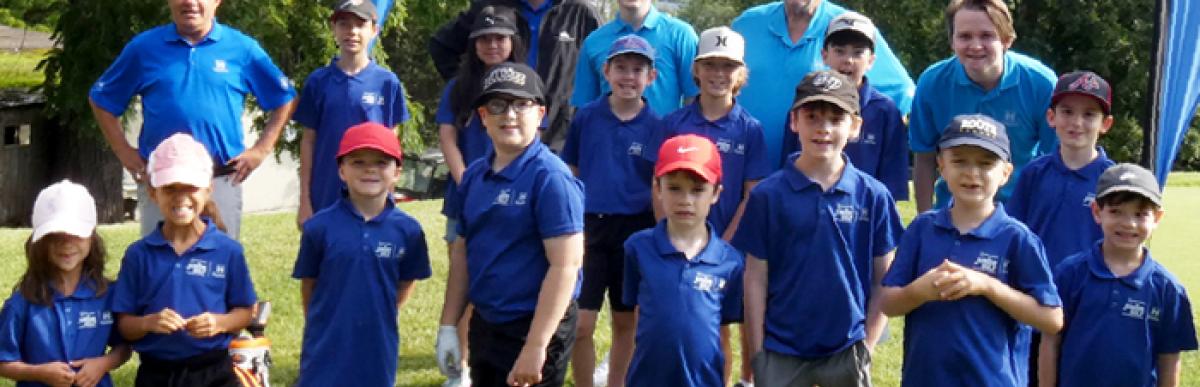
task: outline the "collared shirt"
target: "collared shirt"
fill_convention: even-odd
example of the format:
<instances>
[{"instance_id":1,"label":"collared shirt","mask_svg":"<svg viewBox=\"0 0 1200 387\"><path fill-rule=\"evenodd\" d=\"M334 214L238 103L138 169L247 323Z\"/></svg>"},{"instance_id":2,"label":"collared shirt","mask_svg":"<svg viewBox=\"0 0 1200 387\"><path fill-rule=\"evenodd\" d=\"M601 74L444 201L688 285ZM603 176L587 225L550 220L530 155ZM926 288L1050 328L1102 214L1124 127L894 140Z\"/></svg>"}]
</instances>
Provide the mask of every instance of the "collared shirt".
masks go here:
<instances>
[{"instance_id":1,"label":"collared shirt","mask_svg":"<svg viewBox=\"0 0 1200 387\"><path fill-rule=\"evenodd\" d=\"M692 66L698 45L698 36L690 24L659 11L653 5L644 18L641 28L636 30L619 16L590 33L584 41L576 68L573 93L570 104L578 107L585 105L609 93L612 89L604 77L603 68L606 63L612 43L622 36L634 34L644 38L654 47L656 56L654 66L657 71L657 77L643 92L655 112L671 112L680 108L685 98L696 96L700 92L692 78Z\"/></svg>"},{"instance_id":2,"label":"collared shirt","mask_svg":"<svg viewBox=\"0 0 1200 387\"><path fill-rule=\"evenodd\" d=\"M147 160L150 153L162 140L177 132L189 133L207 148L216 163L223 165L244 151L242 119L246 94L253 94L261 108L269 112L291 101L295 93L291 82L273 62L256 41L237 30L213 21L213 28L204 39L194 45L178 34L174 24L163 25L146 31L133 38L91 89L89 96L99 107L116 116L121 116L134 95L141 95L144 121L138 140L139 155Z\"/></svg>"},{"instance_id":3,"label":"collared shirt","mask_svg":"<svg viewBox=\"0 0 1200 387\"><path fill-rule=\"evenodd\" d=\"M82 280L72 295L65 296L55 291L52 305L42 305L31 303L18 291L14 291L0 312L0 363L17 361L29 364L39 364L55 362L68 362L102 356L106 353L106 347L120 342L119 334L115 331L114 318L111 312L112 291L100 295L96 294L94 283L89 280ZM97 386L109 387L113 385L110 377L106 372ZM39 382L24 381L15 383L19 387L45 386Z\"/></svg>"},{"instance_id":4,"label":"collared shirt","mask_svg":"<svg viewBox=\"0 0 1200 387\"><path fill-rule=\"evenodd\" d=\"M1099 154L1097 158L1079 169L1073 171L1062 160L1061 152L1057 151L1037 158L1026 166L1005 207L1012 217L1026 224L1044 243L1049 267L1054 268L1067 257L1090 248L1093 243L1103 237L1102 231L1092 216L1091 205L1095 200L1096 186L1100 175L1116 162L1109 159L1102 148L1097 148Z\"/></svg>"},{"instance_id":5,"label":"collared shirt","mask_svg":"<svg viewBox=\"0 0 1200 387\"><path fill-rule=\"evenodd\" d=\"M389 199L383 212L366 221L347 198L343 197L333 205L317 213L305 223L298 255L292 276L299 279L311 278L317 280L307 310L300 363L299 386L328 386L337 385L378 386L394 384L398 357L397 290L402 283L431 277L431 271L424 233L415 219L394 206Z\"/></svg>"},{"instance_id":6,"label":"collared shirt","mask_svg":"<svg viewBox=\"0 0 1200 387\"><path fill-rule=\"evenodd\" d=\"M1196 333L1189 299L1182 284L1161 265L1152 259L1147 248L1143 250L1145 259L1140 267L1126 276L1118 277L1105 265L1100 241L1090 248L1066 259L1055 271L1055 278L1064 306L1064 326L1060 351L1058 380L1060 386L1129 386L1152 387L1157 385L1157 356L1197 349Z\"/></svg>"},{"instance_id":7,"label":"collared shirt","mask_svg":"<svg viewBox=\"0 0 1200 387\"><path fill-rule=\"evenodd\" d=\"M519 10L522 16L526 21L530 30L531 40L532 44L528 44L528 50L526 63L532 68L537 69L539 46L536 42L540 42L539 34L543 18L554 5L557 0L547 0L540 6L535 8L530 4L528 0L520 0L520 5Z\"/></svg>"},{"instance_id":8,"label":"collared shirt","mask_svg":"<svg viewBox=\"0 0 1200 387\"><path fill-rule=\"evenodd\" d=\"M316 131L317 136L313 146L310 192L310 200L314 213L337 201L345 185L338 176L336 155L342 136L349 127L368 121L379 123L390 128L407 121L409 116L405 103L405 90L396 75L372 62L357 74L349 75L337 67L336 57L329 65L315 70L306 80L293 120L307 128Z\"/></svg>"},{"instance_id":9,"label":"collared shirt","mask_svg":"<svg viewBox=\"0 0 1200 387\"><path fill-rule=\"evenodd\" d=\"M811 71L829 68L823 62L821 54L823 39L830 21L847 10L829 1L822 1L813 15L805 34L797 41L791 41L783 2L777 1L747 9L732 22L732 28L744 36L746 43L745 58L751 78L738 97L751 114L762 122L766 139L768 162L773 169L779 167L783 158L781 148L783 139L788 136L785 127L796 85ZM874 51L877 60L867 74L881 92L893 99L901 112L908 113L914 89L913 81L882 35L877 33Z\"/></svg>"},{"instance_id":10,"label":"collared shirt","mask_svg":"<svg viewBox=\"0 0 1200 387\"><path fill-rule=\"evenodd\" d=\"M864 339L868 299L871 295L875 259L892 251L900 240L903 227L893 199L882 184L848 163L838 181L826 191L792 165L800 154L790 155L788 166L772 174L753 189L733 242L735 247L767 263L767 296L763 348L768 351L801 358L820 358L839 352ZM822 318L804 318L818 315Z\"/></svg>"},{"instance_id":11,"label":"collared shirt","mask_svg":"<svg viewBox=\"0 0 1200 387\"><path fill-rule=\"evenodd\" d=\"M173 247L163 236L161 222L152 233L133 243L127 248L113 292L112 312L142 317L169 308L185 319L204 313L224 314L235 308L254 306L256 295L241 245L217 229L209 220L205 230L198 240L182 254L176 254ZM191 337L185 329L169 334L150 333L133 343L133 349L139 353L167 360L180 360L216 349L226 349L234 335L227 332L203 339Z\"/></svg>"},{"instance_id":12,"label":"collared shirt","mask_svg":"<svg viewBox=\"0 0 1200 387\"><path fill-rule=\"evenodd\" d=\"M578 176L585 188L585 212L599 214L636 214L650 211L651 199L650 186L654 166L648 154L658 151L650 148L654 140L653 136L661 121L647 103L634 118L624 122L613 113L608 97L602 97L576 110L563 151L560 155L565 163L578 168Z\"/></svg>"},{"instance_id":13,"label":"collared shirt","mask_svg":"<svg viewBox=\"0 0 1200 387\"><path fill-rule=\"evenodd\" d=\"M708 220L721 236L729 226L744 196L749 194L743 190L745 183L760 180L767 176L771 171L764 153L765 148L761 123L753 117L736 101L728 114L714 121L705 119L698 100L672 113L664 118L661 132L653 149L657 150L663 141L677 135L692 134L703 136L715 144L721 156L723 189L717 202L709 213ZM658 160L656 151L653 159Z\"/></svg>"},{"instance_id":14,"label":"collared shirt","mask_svg":"<svg viewBox=\"0 0 1200 387\"><path fill-rule=\"evenodd\" d=\"M529 316L535 311L542 283L549 268L549 261L543 243L545 239L583 232L583 186L571 173L567 166L542 143L535 140L519 156L498 172L491 171L494 153L472 164L467 170L455 194L459 213L458 233L466 239L468 279L468 297L482 318L491 323L498 324ZM572 299L579 293L578 280L572 292Z\"/></svg>"},{"instance_id":15,"label":"collared shirt","mask_svg":"<svg viewBox=\"0 0 1200 387\"><path fill-rule=\"evenodd\" d=\"M984 114L1004 124L1011 143L1013 174L997 194L997 202L1004 202L1009 196L1026 164L1038 156L1049 153L1057 147L1057 136L1046 120L1045 115L1056 81L1054 72L1036 59L1008 50L1004 55L1004 70L997 86L986 91L969 78L963 66L955 56L930 65L920 76L909 122L910 147L914 153L936 152L939 136L955 115L976 113ZM951 197L943 179L939 179L936 188L935 208L944 208Z\"/></svg>"},{"instance_id":16,"label":"collared shirt","mask_svg":"<svg viewBox=\"0 0 1200 387\"><path fill-rule=\"evenodd\" d=\"M466 123L465 127L460 127L456 122L455 112L457 108L454 104L452 92L457 82L457 77L448 82L441 96L435 118L437 124L455 126L457 134L456 143L465 167L487 155L492 150L492 143L480 118L477 113L472 112ZM452 179L448 179L443 204L442 213L449 218L457 218L457 214L451 213L457 206L451 202L452 194L457 188L458 184Z\"/></svg>"},{"instance_id":17,"label":"collared shirt","mask_svg":"<svg viewBox=\"0 0 1200 387\"><path fill-rule=\"evenodd\" d=\"M930 301L909 312L905 318L902 386L1017 386L1026 384L1031 328L1019 322L982 296L971 296L955 301ZM889 287L906 286L946 260L994 277L1011 288L1029 295L1043 306L1060 306L1061 302L1051 277L1040 241L1028 228L1005 213L1003 206L997 205L995 211L976 228L964 234L959 232L952 222L949 208L923 213L913 220L903 235L894 260L882 284Z\"/></svg>"},{"instance_id":18,"label":"collared shirt","mask_svg":"<svg viewBox=\"0 0 1200 387\"><path fill-rule=\"evenodd\" d=\"M638 305L638 315L635 352L627 376L628 385L661 386L718 386L724 384L722 376L724 357L720 344L720 326L725 323L741 321L744 257L709 227L709 241L698 255L690 259L672 245L667 229L667 220L662 220L654 228L637 232L625 242L623 301L629 305Z\"/></svg>"}]
</instances>

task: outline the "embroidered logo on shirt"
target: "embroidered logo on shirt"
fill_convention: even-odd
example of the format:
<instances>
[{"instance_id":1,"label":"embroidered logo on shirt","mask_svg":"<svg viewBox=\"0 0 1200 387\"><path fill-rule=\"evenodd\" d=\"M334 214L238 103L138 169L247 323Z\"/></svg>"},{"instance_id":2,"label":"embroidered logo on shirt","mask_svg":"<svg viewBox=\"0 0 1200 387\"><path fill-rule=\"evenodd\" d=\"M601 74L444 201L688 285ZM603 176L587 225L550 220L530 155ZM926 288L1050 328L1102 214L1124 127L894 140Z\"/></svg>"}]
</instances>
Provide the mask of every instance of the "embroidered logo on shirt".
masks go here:
<instances>
[{"instance_id":1,"label":"embroidered logo on shirt","mask_svg":"<svg viewBox=\"0 0 1200 387\"><path fill-rule=\"evenodd\" d=\"M1161 313L1161 309L1158 307L1152 307L1149 314L1148 319L1151 321L1155 322L1159 322L1160 321Z\"/></svg>"},{"instance_id":2,"label":"embroidered logo on shirt","mask_svg":"<svg viewBox=\"0 0 1200 387\"><path fill-rule=\"evenodd\" d=\"M717 290L722 290L725 286L726 282L725 279L701 272L697 272L692 283L693 288L699 291L706 292Z\"/></svg>"},{"instance_id":3,"label":"embroidered logo on shirt","mask_svg":"<svg viewBox=\"0 0 1200 387\"><path fill-rule=\"evenodd\" d=\"M1018 124L1017 113L1013 111L1008 111L1004 113L1004 121L1006 125L1014 125Z\"/></svg>"},{"instance_id":4,"label":"embroidered logo on shirt","mask_svg":"<svg viewBox=\"0 0 1200 387\"><path fill-rule=\"evenodd\" d=\"M1000 260L998 256L984 252L980 252L974 263L975 269L992 275L996 276L1000 270Z\"/></svg>"},{"instance_id":5,"label":"embroidered logo on shirt","mask_svg":"<svg viewBox=\"0 0 1200 387\"><path fill-rule=\"evenodd\" d=\"M222 264L215 264L211 274L213 278L225 278L226 274L226 265Z\"/></svg>"},{"instance_id":6,"label":"embroidered logo on shirt","mask_svg":"<svg viewBox=\"0 0 1200 387\"><path fill-rule=\"evenodd\" d=\"M637 156L641 156L643 152L643 144L635 142L630 144L627 153L628 155Z\"/></svg>"},{"instance_id":7,"label":"embroidered logo on shirt","mask_svg":"<svg viewBox=\"0 0 1200 387\"><path fill-rule=\"evenodd\" d=\"M217 73L226 73L229 71L226 60L216 59L214 62L213 71Z\"/></svg>"},{"instance_id":8,"label":"embroidered logo on shirt","mask_svg":"<svg viewBox=\"0 0 1200 387\"><path fill-rule=\"evenodd\" d=\"M869 216L865 208L858 207L852 205L838 204L833 211L834 221L841 223L850 224L856 221L864 222L869 220Z\"/></svg>"},{"instance_id":9,"label":"embroidered logo on shirt","mask_svg":"<svg viewBox=\"0 0 1200 387\"><path fill-rule=\"evenodd\" d=\"M499 193L494 202L494 204L504 205L508 205L511 200L512 194L512 189L502 189Z\"/></svg>"},{"instance_id":10,"label":"embroidered logo on shirt","mask_svg":"<svg viewBox=\"0 0 1200 387\"><path fill-rule=\"evenodd\" d=\"M279 84L282 90L289 90L293 85L292 81L287 77L285 76L280 76L279 80Z\"/></svg>"},{"instance_id":11,"label":"embroidered logo on shirt","mask_svg":"<svg viewBox=\"0 0 1200 387\"><path fill-rule=\"evenodd\" d=\"M723 138L719 138L716 143L718 150L722 153L729 153L732 147L732 142L728 139Z\"/></svg>"},{"instance_id":12,"label":"embroidered logo on shirt","mask_svg":"<svg viewBox=\"0 0 1200 387\"><path fill-rule=\"evenodd\" d=\"M95 328L98 324L97 313L93 311L84 311L79 313L78 326L81 329L86 329Z\"/></svg>"},{"instance_id":13,"label":"embroidered logo on shirt","mask_svg":"<svg viewBox=\"0 0 1200 387\"><path fill-rule=\"evenodd\" d=\"M383 96L373 92L364 92L361 98L361 102L366 105L384 105L385 101Z\"/></svg>"},{"instance_id":14,"label":"embroidered logo on shirt","mask_svg":"<svg viewBox=\"0 0 1200 387\"><path fill-rule=\"evenodd\" d=\"M1088 207L1090 208L1095 201L1095 194L1093 193L1089 193L1083 198L1082 202L1082 206L1084 207Z\"/></svg>"},{"instance_id":15,"label":"embroidered logo on shirt","mask_svg":"<svg viewBox=\"0 0 1200 387\"><path fill-rule=\"evenodd\" d=\"M393 245L388 242L384 242L380 241L375 250L376 257L382 259L390 258L392 254L393 250Z\"/></svg>"},{"instance_id":16,"label":"embroidered logo on shirt","mask_svg":"<svg viewBox=\"0 0 1200 387\"><path fill-rule=\"evenodd\" d=\"M740 155L744 155L745 153L745 145L746 144L740 143L738 144L737 144L734 150L734 153Z\"/></svg>"},{"instance_id":17,"label":"embroidered logo on shirt","mask_svg":"<svg viewBox=\"0 0 1200 387\"><path fill-rule=\"evenodd\" d=\"M1138 300L1128 299L1122 308L1122 316L1140 320L1145 319L1146 309L1145 302Z\"/></svg>"},{"instance_id":18,"label":"embroidered logo on shirt","mask_svg":"<svg viewBox=\"0 0 1200 387\"><path fill-rule=\"evenodd\" d=\"M866 134L850 140L849 143L859 143L867 145L874 145L878 143L878 141L875 134Z\"/></svg>"},{"instance_id":19,"label":"embroidered logo on shirt","mask_svg":"<svg viewBox=\"0 0 1200 387\"><path fill-rule=\"evenodd\" d=\"M528 195L526 192L520 192L522 193L518 193L517 197L514 203L514 205L521 206L521 205L525 205L527 203Z\"/></svg>"},{"instance_id":20,"label":"embroidered logo on shirt","mask_svg":"<svg viewBox=\"0 0 1200 387\"><path fill-rule=\"evenodd\" d=\"M203 277L207 276L209 270L208 262L200 259L191 259L186 267L186 273L192 276Z\"/></svg>"},{"instance_id":21,"label":"embroidered logo on shirt","mask_svg":"<svg viewBox=\"0 0 1200 387\"><path fill-rule=\"evenodd\" d=\"M111 325L113 324L113 320L111 312L106 311L106 312L101 313L100 322L101 325Z\"/></svg>"}]
</instances>

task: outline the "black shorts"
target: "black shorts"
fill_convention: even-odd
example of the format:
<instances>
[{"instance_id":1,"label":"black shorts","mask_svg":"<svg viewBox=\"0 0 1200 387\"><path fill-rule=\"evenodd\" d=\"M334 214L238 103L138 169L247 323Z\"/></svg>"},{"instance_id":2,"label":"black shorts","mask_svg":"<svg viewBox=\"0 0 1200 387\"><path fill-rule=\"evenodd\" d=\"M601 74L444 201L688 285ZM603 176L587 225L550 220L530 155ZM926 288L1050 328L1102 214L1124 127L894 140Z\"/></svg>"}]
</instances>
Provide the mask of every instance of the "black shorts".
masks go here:
<instances>
[{"instance_id":1,"label":"black shorts","mask_svg":"<svg viewBox=\"0 0 1200 387\"><path fill-rule=\"evenodd\" d=\"M602 309L606 289L612 311L633 311L633 306L625 305L622 299L622 292L624 269L624 243L634 232L655 226L653 214L648 212L634 215L613 215L585 214L585 250L582 268L583 276L578 302L581 309L593 311Z\"/></svg>"},{"instance_id":2,"label":"black shorts","mask_svg":"<svg viewBox=\"0 0 1200 387\"><path fill-rule=\"evenodd\" d=\"M141 363L136 373L135 386L140 387L187 387L194 386L217 387L242 387L241 383L234 373L232 361L227 350L219 349L210 351L191 357L179 360L168 360L156 358L142 354L139 355Z\"/></svg>"},{"instance_id":3,"label":"black shorts","mask_svg":"<svg viewBox=\"0 0 1200 387\"><path fill-rule=\"evenodd\" d=\"M513 321L497 324L489 323L482 318L480 313L472 313L468 337L470 375L473 386L507 386L507 377L523 347L532 322L532 314ZM577 320L577 307L573 302L568 308L551 338L546 350L545 361L542 370L542 382L532 387L558 387L564 384L574 340Z\"/></svg>"}]
</instances>

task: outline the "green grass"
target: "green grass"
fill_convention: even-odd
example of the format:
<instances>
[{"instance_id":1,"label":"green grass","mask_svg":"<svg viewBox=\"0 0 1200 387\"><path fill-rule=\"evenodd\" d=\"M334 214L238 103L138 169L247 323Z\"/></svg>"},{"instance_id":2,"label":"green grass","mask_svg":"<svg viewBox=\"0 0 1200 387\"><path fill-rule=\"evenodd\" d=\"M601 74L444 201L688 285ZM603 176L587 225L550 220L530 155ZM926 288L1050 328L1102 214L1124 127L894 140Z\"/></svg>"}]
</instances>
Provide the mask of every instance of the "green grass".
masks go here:
<instances>
[{"instance_id":1,"label":"green grass","mask_svg":"<svg viewBox=\"0 0 1200 387\"><path fill-rule=\"evenodd\" d=\"M15 53L11 51L0 51L0 89L7 88L26 88L39 85L44 81L44 74L35 68L39 62L46 54L46 50L34 50L32 51L24 51Z\"/></svg>"}]
</instances>

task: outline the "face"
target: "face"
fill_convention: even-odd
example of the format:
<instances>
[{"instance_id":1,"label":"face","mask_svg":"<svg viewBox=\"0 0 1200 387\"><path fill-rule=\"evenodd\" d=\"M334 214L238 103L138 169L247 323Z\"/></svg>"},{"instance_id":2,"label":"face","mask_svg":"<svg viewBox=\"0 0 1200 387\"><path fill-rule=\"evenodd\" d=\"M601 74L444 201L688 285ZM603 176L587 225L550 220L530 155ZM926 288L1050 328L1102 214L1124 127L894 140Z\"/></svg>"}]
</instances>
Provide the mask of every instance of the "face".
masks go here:
<instances>
[{"instance_id":1,"label":"face","mask_svg":"<svg viewBox=\"0 0 1200 387\"><path fill-rule=\"evenodd\" d=\"M1047 110L1047 121L1055 130L1061 145L1064 149L1084 150L1094 148L1100 135L1106 133L1113 123L1113 117L1105 114L1098 101L1090 97L1078 95L1068 95L1061 98L1057 105Z\"/></svg>"},{"instance_id":2,"label":"face","mask_svg":"<svg viewBox=\"0 0 1200 387\"><path fill-rule=\"evenodd\" d=\"M349 53L354 54L365 51L372 39L376 36L378 29L374 22L362 19L350 13L340 13L333 22L333 29L336 41L340 50L344 53Z\"/></svg>"},{"instance_id":3,"label":"face","mask_svg":"<svg viewBox=\"0 0 1200 387\"><path fill-rule=\"evenodd\" d=\"M1002 40L995 25L983 10L963 9L955 13L954 22L954 28L951 41L953 51L966 70L971 79L977 82L995 82L1002 74L1004 52L1010 47L1012 42Z\"/></svg>"},{"instance_id":4,"label":"face","mask_svg":"<svg viewBox=\"0 0 1200 387\"><path fill-rule=\"evenodd\" d=\"M477 57L488 67L504 62L510 57L512 50L512 41L510 36L498 34L486 34L477 37L475 41L475 49Z\"/></svg>"},{"instance_id":5,"label":"face","mask_svg":"<svg viewBox=\"0 0 1200 387\"><path fill-rule=\"evenodd\" d=\"M211 188L202 188L180 183L175 183L150 189L150 196L156 204L164 217L164 222L174 226L187 226L201 221L200 216L211 195Z\"/></svg>"},{"instance_id":6,"label":"face","mask_svg":"<svg viewBox=\"0 0 1200 387\"><path fill-rule=\"evenodd\" d=\"M732 95L735 89L741 86L740 79L745 68L741 63L729 59L716 57L702 59L695 62L693 69L697 83L701 90L702 94L721 97Z\"/></svg>"},{"instance_id":7,"label":"face","mask_svg":"<svg viewBox=\"0 0 1200 387\"><path fill-rule=\"evenodd\" d=\"M604 75L611 88L613 95L620 99L637 99L641 98L646 88L655 78L657 74L651 63L643 57L632 54L615 56L604 65Z\"/></svg>"},{"instance_id":8,"label":"face","mask_svg":"<svg viewBox=\"0 0 1200 387\"><path fill-rule=\"evenodd\" d=\"M50 263L60 271L70 273L79 272L82 268L82 264L90 251L92 243L91 238L84 238L64 233L53 233L42 237L49 245L49 257Z\"/></svg>"},{"instance_id":9,"label":"face","mask_svg":"<svg viewBox=\"0 0 1200 387\"><path fill-rule=\"evenodd\" d=\"M220 4L222 0L168 0L168 4L173 21L181 34L193 38L198 38L207 33L211 29L216 10Z\"/></svg>"},{"instance_id":10,"label":"face","mask_svg":"<svg viewBox=\"0 0 1200 387\"><path fill-rule=\"evenodd\" d=\"M1149 238L1163 216L1163 210L1146 205L1139 201L1134 200L1118 204L1110 204L1102 206L1094 202L1092 206L1092 213L1095 220L1100 226L1104 236L1104 244L1128 251L1140 249Z\"/></svg>"},{"instance_id":11,"label":"face","mask_svg":"<svg viewBox=\"0 0 1200 387\"><path fill-rule=\"evenodd\" d=\"M875 59L875 55L872 49L864 46L858 47L847 44L845 45L828 45L822 52L822 56L825 64L832 70L847 76L848 79L853 80L856 84L860 84L866 72L873 66Z\"/></svg>"},{"instance_id":12,"label":"face","mask_svg":"<svg viewBox=\"0 0 1200 387\"><path fill-rule=\"evenodd\" d=\"M346 184L351 195L366 198L375 198L390 193L400 175L401 171L395 159L385 153L371 149L360 149L349 153L342 157L338 165L339 176Z\"/></svg>"},{"instance_id":13,"label":"face","mask_svg":"<svg viewBox=\"0 0 1200 387\"><path fill-rule=\"evenodd\" d=\"M536 140L538 128L545 113L545 107L540 105L535 100L516 98L505 95L494 95L482 106L478 109L478 113L494 146L498 152L513 153L519 152Z\"/></svg>"},{"instance_id":14,"label":"face","mask_svg":"<svg viewBox=\"0 0 1200 387\"><path fill-rule=\"evenodd\" d=\"M646 9L651 6L651 0L618 0L617 2L619 7L622 9L631 10L639 10Z\"/></svg>"},{"instance_id":15,"label":"face","mask_svg":"<svg viewBox=\"0 0 1200 387\"><path fill-rule=\"evenodd\" d=\"M689 171L679 170L664 175L655 179L656 187L659 191L659 199L668 219L673 223L685 226L695 226L704 224L712 205L716 203L720 195L721 187L705 181L695 174Z\"/></svg>"},{"instance_id":16,"label":"face","mask_svg":"<svg viewBox=\"0 0 1200 387\"><path fill-rule=\"evenodd\" d=\"M791 128L798 135L803 157L815 157L819 159L835 159L840 158L847 142L851 139L858 136L862 119L830 104L820 103L808 103L796 109L791 112Z\"/></svg>"},{"instance_id":17,"label":"face","mask_svg":"<svg viewBox=\"0 0 1200 387\"><path fill-rule=\"evenodd\" d=\"M790 15L812 15L821 1L819 0L784 0L785 11Z\"/></svg>"},{"instance_id":18,"label":"face","mask_svg":"<svg viewBox=\"0 0 1200 387\"><path fill-rule=\"evenodd\" d=\"M937 160L939 171L946 182L956 204L977 206L991 203L998 189L1006 182L1012 171L1012 165L993 153L980 147L966 145L943 149L938 153Z\"/></svg>"}]
</instances>

